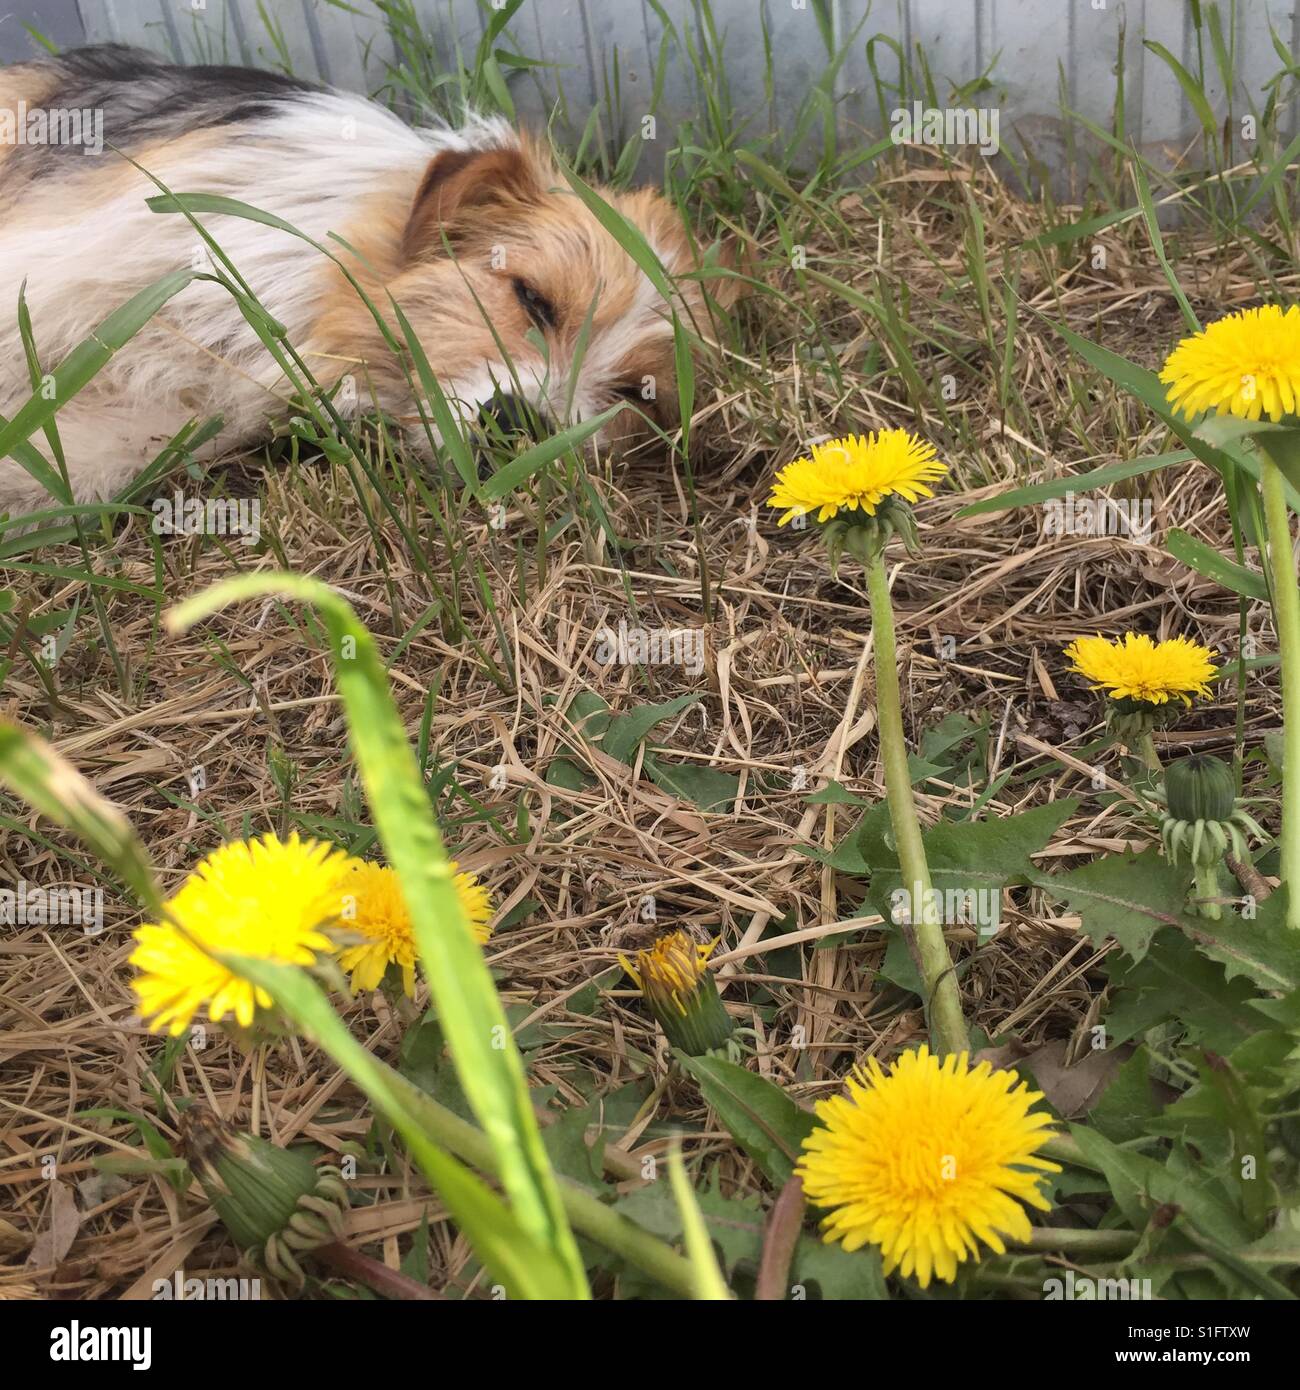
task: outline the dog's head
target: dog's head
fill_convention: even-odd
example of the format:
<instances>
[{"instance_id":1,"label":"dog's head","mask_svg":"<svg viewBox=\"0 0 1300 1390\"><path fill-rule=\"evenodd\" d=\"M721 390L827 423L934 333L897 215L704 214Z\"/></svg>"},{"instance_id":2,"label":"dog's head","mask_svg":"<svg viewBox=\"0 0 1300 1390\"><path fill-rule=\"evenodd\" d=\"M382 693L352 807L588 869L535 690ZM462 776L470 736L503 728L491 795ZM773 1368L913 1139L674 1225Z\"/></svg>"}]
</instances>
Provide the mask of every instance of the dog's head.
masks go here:
<instances>
[{"instance_id":1,"label":"dog's head","mask_svg":"<svg viewBox=\"0 0 1300 1390\"><path fill-rule=\"evenodd\" d=\"M623 400L632 404L606 428L606 437L626 440L649 431L642 416L665 430L676 425L677 404L671 307L688 327L707 333L711 318L699 280L677 280L671 306L564 179L542 148L528 138L511 136L509 142L485 149L444 151L431 160L399 230L395 218L387 226L388 245L366 248L383 268L384 286L408 317L444 393L466 419L496 415L509 428L519 415L535 415L542 428L592 417ZM673 278L696 270L687 234L672 204L649 189L623 193L604 188L598 194L638 230ZM371 373L383 356L375 327L348 313ZM734 299L727 276L710 280L707 293L722 308Z\"/></svg>"}]
</instances>

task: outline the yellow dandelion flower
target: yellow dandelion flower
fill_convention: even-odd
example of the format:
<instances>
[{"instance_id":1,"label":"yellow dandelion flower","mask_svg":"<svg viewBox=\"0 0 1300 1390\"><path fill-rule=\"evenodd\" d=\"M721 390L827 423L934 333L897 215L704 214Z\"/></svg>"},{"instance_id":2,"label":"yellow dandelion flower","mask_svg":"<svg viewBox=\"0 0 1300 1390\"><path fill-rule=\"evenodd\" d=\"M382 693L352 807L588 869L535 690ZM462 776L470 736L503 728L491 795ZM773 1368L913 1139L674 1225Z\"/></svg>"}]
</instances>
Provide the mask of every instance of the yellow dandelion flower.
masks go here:
<instances>
[{"instance_id":1,"label":"yellow dandelion flower","mask_svg":"<svg viewBox=\"0 0 1300 1390\"><path fill-rule=\"evenodd\" d=\"M811 457L801 457L778 471L767 505L786 509L777 524L784 525L795 517L816 512L818 522L827 522L841 510L859 510L873 516L879 504L892 495L910 502L934 495L928 484L944 476L948 467L937 459L932 445L901 428L860 436L850 436L812 446Z\"/></svg>"},{"instance_id":2,"label":"yellow dandelion flower","mask_svg":"<svg viewBox=\"0 0 1300 1390\"><path fill-rule=\"evenodd\" d=\"M1092 683L1094 689L1105 689L1111 699L1130 699L1160 706L1175 698L1190 706L1192 694L1209 696L1209 682L1218 674L1210 650L1183 636L1155 643L1148 635L1129 632L1114 643L1100 636L1078 638L1064 650L1075 671Z\"/></svg>"},{"instance_id":3,"label":"yellow dandelion flower","mask_svg":"<svg viewBox=\"0 0 1300 1390\"><path fill-rule=\"evenodd\" d=\"M405 995L413 997L418 949L398 874L393 869L369 862L356 862L343 889L348 901L344 927L363 939L340 949L339 964L350 973L350 984L354 993L376 989L391 965L400 968ZM490 890L469 872L457 872L453 883L480 945L491 936L490 920L494 910Z\"/></svg>"},{"instance_id":4,"label":"yellow dandelion flower","mask_svg":"<svg viewBox=\"0 0 1300 1390\"><path fill-rule=\"evenodd\" d=\"M848 1252L872 1243L880 1248L886 1275L897 1268L927 1288L932 1276L951 1283L961 1262L981 1256L980 1241L1001 1255L1005 1250L1004 1237L1027 1240L1031 1229L1022 1202L1044 1211L1051 1205L1041 1192L1039 1171L1060 1172L1059 1166L1034 1154L1050 1133L1050 1115L1029 1108L1043 1097L1007 1071L994 1071L986 1061L971 1070L967 1053L949 1055L941 1061L924 1046L897 1059L887 1075L873 1057L848 1077L848 1094L819 1102L815 1108L822 1125L806 1137L796 1171L811 1202L834 1210L822 1220L825 1242L841 1241Z\"/></svg>"},{"instance_id":5,"label":"yellow dandelion flower","mask_svg":"<svg viewBox=\"0 0 1300 1390\"><path fill-rule=\"evenodd\" d=\"M1205 330L1181 341L1167 359L1158 379L1168 387L1167 399L1176 412L1182 411L1189 419L1206 410L1256 421L1265 415L1274 422L1296 414L1300 393L1300 307L1268 305L1235 312L1210 324Z\"/></svg>"},{"instance_id":6,"label":"yellow dandelion flower","mask_svg":"<svg viewBox=\"0 0 1300 1390\"><path fill-rule=\"evenodd\" d=\"M257 1008L271 1008L271 997L215 960L207 951L236 953L265 960L304 965L314 962L316 953L333 949L325 930L338 922L342 907L340 884L351 862L338 848L294 834L284 843L273 833L248 841L228 842L203 859L165 906L165 922L141 925L133 934L137 944L129 959L139 973L132 984L151 1031L182 1035L203 1007L214 1023L231 1014L242 1028L252 1026Z\"/></svg>"},{"instance_id":7,"label":"yellow dandelion flower","mask_svg":"<svg viewBox=\"0 0 1300 1390\"><path fill-rule=\"evenodd\" d=\"M649 949L636 952L635 963L620 955L620 962L641 991L647 1005L672 1045L694 1056L722 1047L732 1032L732 1024L713 981L707 978L707 962L718 940L700 946L685 930L675 930L659 938Z\"/></svg>"}]
</instances>

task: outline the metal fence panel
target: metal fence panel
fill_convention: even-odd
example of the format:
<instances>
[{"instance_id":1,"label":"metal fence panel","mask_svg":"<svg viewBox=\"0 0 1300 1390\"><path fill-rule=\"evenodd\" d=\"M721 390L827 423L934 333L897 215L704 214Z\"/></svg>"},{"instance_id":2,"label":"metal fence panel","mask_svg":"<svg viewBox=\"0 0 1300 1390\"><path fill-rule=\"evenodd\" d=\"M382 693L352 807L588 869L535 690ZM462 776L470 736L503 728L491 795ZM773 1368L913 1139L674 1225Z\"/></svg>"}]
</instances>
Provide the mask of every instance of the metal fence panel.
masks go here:
<instances>
[{"instance_id":1,"label":"metal fence panel","mask_svg":"<svg viewBox=\"0 0 1300 1390\"><path fill-rule=\"evenodd\" d=\"M897 82L900 52L922 51L941 98L987 73L995 92L969 101L999 105L1004 134L1022 120L1039 132L1058 119L1062 104L1104 128L1113 122L1117 56L1123 35L1128 134L1146 147L1187 145L1200 131L1196 113L1168 63L1142 41L1161 43L1189 72L1198 69L1197 37L1187 0L860 0L712 0L711 12L725 43L725 76L734 106L760 129L791 130L801 102L825 80L842 149L880 133L883 119L876 79ZM395 53L373 0L0 0L0 61L12 61L34 50L23 23L34 25L58 45L112 40L143 44L185 62L218 61L278 67L356 90L375 91ZM574 131L597 105L615 122L620 112L607 104L619 70L622 136L632 135L649 102L665 26L647 0L528 0L508 28L518 50L554 66L515 77L520 114L543 121L559 100ZM1282 67L1278 50L1300 59L1300 0L1222 0L1218 7L1235 71L1233 91L1220 76L1205 38L1206 92L1219 120L1264 106L1266 84ZM688 49L702 47L702 14L692 0L663 0L679 42L672 49L657 117L662 125L706 118L709 93L693 69ZM457 49L472 55L491 12L491 0L413 0L426 32L445 62ZM828 82L824 16L836 45L855 32L855 43L833 80Z\"/></svg>"}]
</instances>

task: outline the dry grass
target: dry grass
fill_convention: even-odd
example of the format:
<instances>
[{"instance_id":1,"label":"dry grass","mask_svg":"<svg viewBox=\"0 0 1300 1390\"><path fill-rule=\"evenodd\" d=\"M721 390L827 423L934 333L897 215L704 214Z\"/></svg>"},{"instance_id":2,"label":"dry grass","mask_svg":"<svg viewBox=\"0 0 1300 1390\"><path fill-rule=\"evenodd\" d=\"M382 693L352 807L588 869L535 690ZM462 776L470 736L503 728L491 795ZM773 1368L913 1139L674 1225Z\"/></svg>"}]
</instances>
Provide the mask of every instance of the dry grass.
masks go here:
<instances>
[{"instance_id":1,"label":"dry grass","mask_svg":"<svg viewBox=\"0 0 1300 1390\"><path fill-rule=\"evenodd\" d=\"M853 565L833 581L808 538L778 531L760 503L769 473L817 434L909 423L942 442L953 484L919 511L925 555L895 572L907 718L914 738L952 711L989 717L991 778L1010 773L987 815L1082 791L1083 805L1042 860L1049 869L1152 836L1122 799L1102 805L1085 779L1098 708L1064 670L1060 646L1085 631L1191 632L1223 653L1236 652L1236 599L1172 561L1158 541L1176 523L1227 552L1227 521L1215 480L1195 463L1138 480L1155 507L1157 543L1043 534L1037 509L958 519L960 506L1010 485L1172 448L1142 412L1072 359L1034 309L1151 366L1180 332L1180 318L1137 222L1107 232L1108 270L1035 252L1023 256L1009 392L998 386L1006 328L998 293L988 324L957 283L969 270L967 209L981 210L988 265L1041 230L1037 212L982 175L923 170L826 205L807 219L809 264L867 294L909 292L914 369L926 383L953 373L958 396L943 409L911 399L871 318L830 289L789 269L773 236L755 248L756 274L793 297L841 358L842 389L809 358L807 327L775 296L747 301L737 342L700 401L699 509L716 603L704 673L602 666L594 657L597 628L629 616L626 585L647 628L701 622L697 555L683 489L651 461L597 471L626 566L579 521L550 547L544 584L532 568L533 529L517 510L503 533L475 520L474 549L485 565L517 678L509 692L487 682L471 650L425 627L396 659L392 684L413 734L434 688L431 748L491 819L449 799L444 818L457 858L493 884L505 914L526 901L537 905L488 947L507 1004L522 1006L533 1081L561 1105L622 1094L605 1138L637 1160L685 1125L690 1156L715 1163L727 1189L756 1187L749 1163L685 1088L663 1089L662 1042L624 984L610 975L594 1012L574 1012L575 995L609 968L651 893L659 920L719 938L729 1006L754 1033L755 1065L807 1099L834 1087L854 1054L893 1051L924 1033L917 1000L876 977L884 946L871 929L840 936L861 892L798 850L839 842L858 812L809 804L791 780L803 768L809 790L830 776L867 801L880 798L865 598ZM169 886L224 835L315 824L349 833L366 820L325 655L294 612L246 606L181 639L162 635L148 599L106 594L116 643L130 664L131 696L122 697L87 610L56 672L57 705L21 658L6 682L2 710L52 735L63 753L130 814ZM162 1046L134 1018L127 960L136 913L109 888L103 936L28 926L0 937L0 1296L148 1297L153 1278L233 1268L236 1254L202 1201L149 1176L104 1177L94 1160L141 1149L131 1124L78 1117L93 1106L154 1115L150 1066ZM264 520L291 566L344 588L387 652L434 597L391 524L381 522L382 556L346 477L323 463L239 480L264 490ZM978 951L963 986L969 1016L988 1036L1074 1040L1099 1012L1098 952L1056 906L1030 890L1013 890L1000 934ZM263 1133L339 1149L364 1143L373 1122L361 1096L314 1050L291 1042L268 1056L264 1075L216 1032L177 1061L171 1087L245 1123L257 1088ZM587 758L599 786L577 794L543 780L548 761L575 736L563 712L580 690L594 690L617 711L695 691L705 698L656 732L656 743L742 778L735 809L707 816L594 750ZM458 1285L477 1267L414 1170L399 1159L362 1165L348 1238L393 1267L428 1213L433 1286ZM209 542L167 540L161 576L139 521L118 535L100 569L181 599L229 572L232 562ZM1189 232L1176 252L1178 273L1199 311L1246 303L1258 294L1249 259ZM90 882L93 871L72 842L27 818L30 832L0 831L0 879ZM1181 727L1172 747L1230 748L1236 689L1231 682ZM404 1023L367 998L348 1013L354 1031L386 1059L396 1057ZM85 597L82 581L17 574L37 616ZM1249 690L1248 747L1278 721L1275 676L1265 671ZM502 660L495 626L475 599L466 612L480 642ZM968 792L919 798L926 818ZM199 765L207 785L192 797L187 777ZM72 548L39 559L74 565Z\"/></svg>"}]
</instances>

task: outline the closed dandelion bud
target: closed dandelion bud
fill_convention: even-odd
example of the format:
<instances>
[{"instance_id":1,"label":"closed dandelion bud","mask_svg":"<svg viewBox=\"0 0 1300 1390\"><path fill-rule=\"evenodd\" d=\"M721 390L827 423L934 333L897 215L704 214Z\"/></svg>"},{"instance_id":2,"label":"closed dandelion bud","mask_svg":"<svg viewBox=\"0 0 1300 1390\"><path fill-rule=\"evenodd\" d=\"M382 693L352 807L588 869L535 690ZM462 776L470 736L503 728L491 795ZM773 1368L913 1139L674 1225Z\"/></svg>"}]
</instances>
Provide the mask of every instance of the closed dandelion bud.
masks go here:
<instances>
[{"instance_id":1,"label":"closed dandelion bud","mask_svg":"<svg viewBox=\"0 0 1300 1390\"><path fill-rule=\"evenodd\" d=\"M620 956L623 967L641 989L644 1000L672 1046L691 1056L699 1056L726 1046L734 1025L707 970L707 960L717 941L701 947L684 930L675 930L654 943L650 949L637 952L634 962Z\"/></svg>"},{"instance_id":2,"label":"closed dandelion bud","mask_svg":"<svg viewBox=\"0 0 1300 1390\"><path fill-rule=\"evenodd\" d=\"M1195 755L1175 761L1167 770L1161 795L1166 807L1159 827L1167 858L1175 866L1184 855L1195 873L1187 905L1189 913L1216 920L1221 917L1219 867L1228 852L1238 859L1246 858L1247 837L1263 838L1263 831L1237 802L1235 782L1231 770L1221 759L1207 755Z\"/></svg>"},{"instance_id":3,"label":"closed dandelion bud","mask_svg":"<svg viewBox=\"0 0 1300 1390\"><path fill-rule=\"evenodd\" d=\"M1180 759L1169 766L1165 775L1165 788L1169 814L1176 820L1191 822L1202 821L1226 821L1233 815L1236 799L1236 785L1231 769L1219 758L1208 755L1195 755Z\"/></svg>"},{"instance_id":4,"label":"closed dandelion bud","mask_svg":"<svg viewBox=\"0 0 1300 1390\"><path fill-rule=\"evenodd\" d=\"M343 1230L343 1216L348 1204L346 1188L336 1167L315 1165L304 1150L282 1148L255 1136L236 1131L208 1108L196 1105L186 1112L181 1123L181 1141L185 1157L213 1207L237 1245L273 1275L294 1287L301 1287L305 1276L295 1256L339 1239Z\"/></svg>"}]
</instances>

